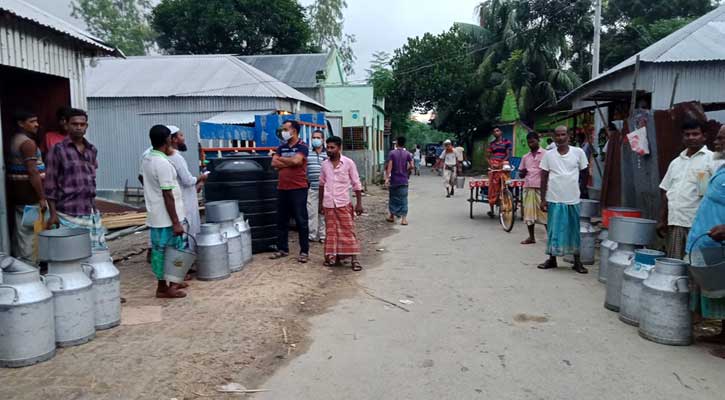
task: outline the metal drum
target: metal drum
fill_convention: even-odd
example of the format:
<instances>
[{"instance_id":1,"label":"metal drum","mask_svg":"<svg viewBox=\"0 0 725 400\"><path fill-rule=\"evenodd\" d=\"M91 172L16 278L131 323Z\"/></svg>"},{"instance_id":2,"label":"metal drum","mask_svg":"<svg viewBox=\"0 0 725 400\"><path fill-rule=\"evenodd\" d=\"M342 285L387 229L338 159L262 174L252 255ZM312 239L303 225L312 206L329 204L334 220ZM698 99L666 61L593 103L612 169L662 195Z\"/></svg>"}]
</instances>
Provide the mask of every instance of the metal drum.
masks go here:
<instances>
[{"instance_id":1,"label":"metal drum","mask_svg":"<svg viewBox=\"0 0 725 400\"><path fill-rule=\"evenodd\" d=\"M209 202L205 204L205 208L206 222L211 223L217 223L236 220L240 215L239 207L237 201L233 200L226 200L224 201L219 201Z\"/></svg>"},{"instance_id":2,"label":"metal drum","mask_svg":"<svg viewBox=\"0 0 725 400\"><path fill-rule=\"evenodd\" d=\"M91 278L93 282L94 308L94 312L95 326L96 330L103 330L112 328L118 326L121 321L121 306L120 273L113 263L109 250L93 250L92 256L85 261L92 269Z\"/></svg>"},{"instance_id":3,"label":"metal drum","mask_svg":"<svg viewBox=\"0 0 725 400\"><path fill-rule=\"evenodd\" d=\"M244 267L243 256L243 247L241 234L237 228L236 223L232 220L220 223L220 232L227 238L227 249L230 272L238 272Z\"/></svg>"},{"instance_id":4,"label":"metal drum","mask_svg":"<svg viewBox=\"0 0 725 400\"><path fill-rule=\"evenodd\" d=\"M684 261L670 258L659 258L649 276L643 283L643 288L641 294L641 303L639 333L643 338L659 343L669 345L688 345L692 343L692 320L689 305L690 294L688 287L689 282L687 265Z\"/></svg>"},{"instance_id":5,"label":"metal drum","mask_svg":"<svg viewBox=\"0 0 725 400\"><path fill-rule=\"evenodd\" d=\"M0 367L22 367L48 360L55 355L55 331L53 305L53 295L42 282L38 269L17 260L2 259L3 269L3 283L0 287Z\"/></svg>"},{"instance_id":6,"label":"metal drum","mask_svg":"<svg viewBox=\"0 0 725 400\"><path fill-rule=\"evenodd\" d=\"M644 246L652 244L656 238L656 226L657 222L655 220L627 217L615 217L610 219L609 238L621 244L622 243Z\"/></svg>"},{"instance_id":7,"label":"metal drum","mask_svg":"<svg viewBox=\"0 0 725 400\"><path fill-rule=\"evenodd\" d=\"M597 231L591 222L591 218L599 215L599 201L582 199L580 205L580 216L579 220L580 226L580 242L579 253L582 264L587 265L593 265L595 261L595 255ZM572 255L568 255L563 258L565 262L573 263L574 259Z\"/></svg>"},{"instance_id":8,"label":"metal drum","mask_svg":"<svg viewBox=\"0 0 725 400\"><path fill-rule=\"evenodd\" d=\"M617 243L613 241L608 239L609 235L607 234L609 233L608 229L602 229L602 230L599 236L600 242L600 261L598 275L598 281L602 283L606 283L607 279L607 269L609 257L611 256L616 249L618 245Z\"/></svg>"},{"instance_id":9,"label":"metal drum","mask_svg":"<svg viewBox=\"0 0 725 400\"><path fill-rule=\"evenodd\" d=\"M219 224L206 223L201 225L201 230L196 239L197 261L197 279L204 281L219 280L228 278L230 274L228 247L228 242L221 230Z\"/></svg>"},{"instance_id":10,"label":"metal drum","mask_svg":"<svg viewBox=\"0 0 725 400\"><path fill-rule=\"evenodd\" d=\"M56 344L61 347L67 347L85 343L95 338L94 295L92 289L92 282L89 276L93 270L87 265L81 265L82 261L91 256L91 249L89 231L85 229L56 229L40 233L40 253L44 259L48 261L48 272L46 276L46 285L53 293Z\"/></svg>"},{"instance_id":11,"label":"metal drum","mask_svg":"<svg viewBox=\"0 0 725 400\"><path fill-rule=\"evenodd\" d=\"M625 207L610 207L602 210L602 226L607 229L609 228L611 218L620 216L625 217L642 217L642 211L638 209Z\"/></svg>"},{"instance_id":12,"label":"metal drum","mask_svg":"<svg viewBox=\"0 0 725 400\"><path fill-rule=\"evenodd\" d=\"M620 306L622 283L624 270L633 265L635 246L630 244L620 244L617 249L610 257L608 262L607 271L606 294L604 306L608 310L616 312L620 312Z\"/></svg>"},{"instance_id":13,"label":"metal drum","mask_svg":"<svg viewBox=\"0 0 725 400\"><path fill-rule=\"evenodd\" d=\"M243 216L235 221L237 229L240 231L242 242L242 253L243 265L246 266L250 261L251 263L253 257L251 229L248 221L244 220Z\"/></svg>"},{"instance_id":14,"label":"metal drum","mask_svg":"<svg viewBox=\"0 0 725 400\"><path fill-rule=\"evenodd\" d=\"M634 263L624 271L623 275L621 293L619 319L623 322L633 326L638 326L640 318L640 296L642 289L642 282L648 277L651 270L654 266L657 258L665 257L665 253L656 250L646 249L637 249L635 252Z\"/></svg>"}]
</instances>

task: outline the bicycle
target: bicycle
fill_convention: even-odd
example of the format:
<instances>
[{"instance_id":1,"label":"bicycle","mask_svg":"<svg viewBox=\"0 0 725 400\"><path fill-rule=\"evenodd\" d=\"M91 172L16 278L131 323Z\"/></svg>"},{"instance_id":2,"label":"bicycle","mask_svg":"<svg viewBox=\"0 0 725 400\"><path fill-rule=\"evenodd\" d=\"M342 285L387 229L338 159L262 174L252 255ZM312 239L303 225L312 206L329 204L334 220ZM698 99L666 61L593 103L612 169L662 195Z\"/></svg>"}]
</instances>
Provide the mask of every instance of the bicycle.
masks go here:
<instances>
[{"instance_id":1,"label":"bicycle","mask_svg":"<svg viewBox=\"0 0 725 400\"><path fill-rule=\"evenodd\" d=\"M493 182L489 179L489 185L494 184L500 185L500 190L494 207L495 211L493 214L489 214L490 218L494 218L497 213L499 217L499 221L505 232L511 232L515 223L517 204L509 187L510 174L512 170L511 166L508 164L504 164L501 169L489 169L489 172L503 172L498 182Z\"/></svg>"}]
</instances>

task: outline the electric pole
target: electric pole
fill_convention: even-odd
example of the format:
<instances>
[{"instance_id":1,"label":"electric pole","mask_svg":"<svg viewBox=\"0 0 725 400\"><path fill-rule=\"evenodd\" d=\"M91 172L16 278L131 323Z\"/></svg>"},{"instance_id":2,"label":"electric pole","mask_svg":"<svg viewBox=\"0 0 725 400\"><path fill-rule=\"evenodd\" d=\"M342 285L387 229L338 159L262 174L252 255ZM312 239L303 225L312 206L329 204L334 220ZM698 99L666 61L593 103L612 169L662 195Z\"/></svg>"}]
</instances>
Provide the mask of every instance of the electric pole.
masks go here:
<instances>
[{"instance_id":1,"label":"electric pole","mask_svg":"<svg viewBox=\"0 0 725 400\"><path fill-rule=\"evenodd\" d=\"M600 64L600 45L601 23L601 16L602 0L595 0L594 32L592 48L592 79L596 78L599 74L600 70L599 66Z\"/></svg>"}]
</instances>

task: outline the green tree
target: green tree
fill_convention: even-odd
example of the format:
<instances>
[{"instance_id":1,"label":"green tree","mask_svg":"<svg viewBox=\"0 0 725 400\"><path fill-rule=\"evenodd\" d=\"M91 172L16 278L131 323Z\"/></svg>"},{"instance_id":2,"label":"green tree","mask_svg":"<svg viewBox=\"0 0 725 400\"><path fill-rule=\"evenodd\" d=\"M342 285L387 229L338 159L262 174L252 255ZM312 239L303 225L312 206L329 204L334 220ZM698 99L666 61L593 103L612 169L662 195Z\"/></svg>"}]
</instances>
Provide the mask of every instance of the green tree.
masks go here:
<instances>
[{"instance_id":1,"label":"green tree","mask_svg":"<svg viewBox=\"0 0 725 400\"><path fill-rule=\"evenodd\" d=\"M144 55L152 45L155 35L148 22L147 13L151 5L151 0L75 0L71 3L73 16L84 20L90 32L119 49L126 55Z\"/></svg>"},{"instance_id":2,"label":"green tree","mask_svg":"<svg viewBox=\"0 0 725 400\"><path fill-rule=\"evenodd\" d=\"M352 46L356 41L355 35L344 34L344 11L347 6L346 0L317 0L308 7L307 11L311 27L311 43L316 49L329 51L335 47L338 51L344 70L349 76L355 72L353 67L356 59Z\"/></svg>"},{"instance_id":3,"label":"green tree","mask_svg":"<svg viewBox=\"0 0 725 400\"><path fill-rule=\"evenodd\" d=\"M402 136L405 136L407 140L407 148L412 150L416 144L420 144L424 151L424 146L429 143L438 143L445 140L454 138L456 136L451 133L438 130L428 124L412 120L408 120L406 129Z\"/></svg>"},{"instance_id":4,"label":"green tree","mask_svg":"<svg viewBox=\"0 0 725 400\"><path fill-rule=\"evenodd\" d=\"M374 96L377 98L385 98L392 92L394 82L393 77L393 73L390 66L391 60L390 54L384 51L381 51L373 53L373 58L369 69L366 69L368 84L373 85L374 91Z\"/></svg>"},{"instance_id":5,"label":"green tree","mask_svg":"<svg viewBox=\"0 0 725 400\"><path fill-rule=\"evenodd\" d=\"M249 55L254 54L276 53L286 54L307 51L310 38L310 32L303 8L294 0L162 0L154 9L152 15L152 25L159 34L157 42L164 51L171 54L212 54L229 53Z\"/></svg>"},{"instance_id":6,"label":"green tree","mask_svg":"<svg viewBox=\"0 0 725 400\"><path fill-rule=\"evenodd\" d=\"M693 20L709 11L715 6L716 2L711 0L650 0L646 1L614 0L609 0L604 9L603 22L605 30L602 36L601 56L603 69L610 68L687 24Z\"/></svg>"}]
</instances>

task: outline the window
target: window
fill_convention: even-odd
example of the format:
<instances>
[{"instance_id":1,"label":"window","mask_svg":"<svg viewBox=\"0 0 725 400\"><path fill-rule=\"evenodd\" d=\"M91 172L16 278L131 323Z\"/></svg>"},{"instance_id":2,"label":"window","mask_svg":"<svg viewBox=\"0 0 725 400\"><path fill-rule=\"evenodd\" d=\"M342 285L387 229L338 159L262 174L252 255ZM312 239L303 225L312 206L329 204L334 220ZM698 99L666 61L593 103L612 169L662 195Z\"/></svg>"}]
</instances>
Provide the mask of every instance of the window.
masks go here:
<instances>
[{"instance_id":1,"label":"window","mask_svg":"<svg viewBox=\"0 0 725 400\"><path fill-rule=\"evenodd\" d=\"M364 131L364 127L344 127L343 130L343 150L364 150L366 147Z\"/></svg>"}]
</instances>

